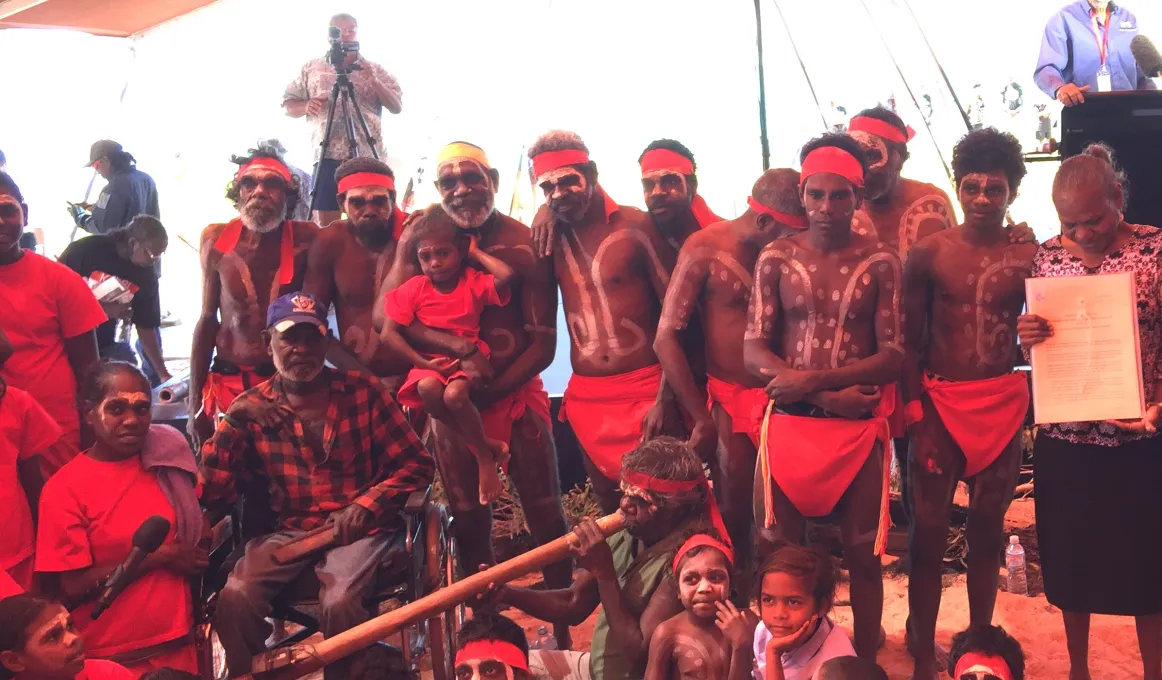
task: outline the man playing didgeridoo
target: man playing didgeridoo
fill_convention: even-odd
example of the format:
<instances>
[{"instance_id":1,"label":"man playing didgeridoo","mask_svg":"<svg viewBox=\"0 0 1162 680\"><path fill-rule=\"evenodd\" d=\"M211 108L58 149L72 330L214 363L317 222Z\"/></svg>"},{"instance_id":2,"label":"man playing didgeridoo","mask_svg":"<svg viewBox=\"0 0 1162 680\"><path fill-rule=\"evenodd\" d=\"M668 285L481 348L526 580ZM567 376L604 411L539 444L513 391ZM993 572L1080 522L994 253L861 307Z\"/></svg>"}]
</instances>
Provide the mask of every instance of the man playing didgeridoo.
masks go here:
<instances>
[{"instance_id":1,"label":"man playing didgeridoo","mask_svg":"<svg viewBox=\"0 0 1162 680\"><path fill-rule=\"evenodd\" d=\"M632 207L619 206L598 186L596 164L589 160L588 149L575 133L554 130L541 136L529 150L534 175L548 202L540 210L551 211L555 226L554 268L572 341L571 358L573 374L565 393L560 416L571 424L584 453L583 461L605 512L617 509L620 495L617 484L623 455L644 439L679 429L679 416L669 389L663 389L662 370L652 347L673 262L668 256L669 248L646 214Z\"/></svg>"},{"instance_id":2,"label":"man playing didgeridoo","mask_svg":"<svg viewBox=\"0 0 1162 680\"><path fill-rule=\"evenodd\" d=\"M764 388L767 381L748 374L739 350L747 327L747 306L753 286L753 268L762 248L774 240L803 230L807 222L798 193L799 173L789 169L767 170L753 186L747 211L739 218L714 224L691 235L683 245L666 299L654 346L668 383L693 421L691 445L701 458L710 461L717 497L741 566L750 558L752 515L751 501L759 426L767 398ZM688 357L683 341L696 314L706 335L705 358L710 400L700 386L693 363L703 357ZM737 591L750 592L744 585Z\"/></svg>"},{"instance_id":3,"label":"man playing didgeridoo","mask_svg":"<svg viewBox=\"0 0 1162 680\"><path fill-rule=\"evenodd\" d=\"M960 227L939 232L917 243L906 263L904 304L908 354L903 385L911 444L908 469L912 505L909 556L909 644L915 660L913 679L935 679L934 636L941 595L941 575L954 492L960 479L967 479L971 495L968 524L968 592L972 624L991 624L1004 536L1003 521L1017 482L1021 459L1022 426L1028 409L1029 393L1026 376L1013 370L1017 358L1016 323L1025 302L1024 281L1030 274L1037 243L1012 244L1005 229L1005 215L1026 172L1018 139L991 127L968 133L954 148L951 164L966 222Z\"/></svg>"},{"instance_id":4,"label":"man playing didgeridoo","mask_svg":"<svg viewBox=\"0 0 1162 680\"><path fill-rule=\"evenodd\" d=\"M902 331L899 307L902 274L899 258L889 245L852 231L852 219L861 202L867 162L857 142L845 135L827 134L808 143L802 151L801 193L808 220L808 230L766 246L757 263L744 349L746 365L753 375L770 379L766 392L772 400L761 437L759 458L763 474L755 476L765 501L764 525L777 522L782 537L795 543L805 540L805 517L822 517L837 511L851 583L855 648L860 656L874 660L877 648L883 593L879 555L886 539L888 466L884 456L890 440L887 418L895 401L892 394L903 362Z\"/></svg>"}]
</instances>

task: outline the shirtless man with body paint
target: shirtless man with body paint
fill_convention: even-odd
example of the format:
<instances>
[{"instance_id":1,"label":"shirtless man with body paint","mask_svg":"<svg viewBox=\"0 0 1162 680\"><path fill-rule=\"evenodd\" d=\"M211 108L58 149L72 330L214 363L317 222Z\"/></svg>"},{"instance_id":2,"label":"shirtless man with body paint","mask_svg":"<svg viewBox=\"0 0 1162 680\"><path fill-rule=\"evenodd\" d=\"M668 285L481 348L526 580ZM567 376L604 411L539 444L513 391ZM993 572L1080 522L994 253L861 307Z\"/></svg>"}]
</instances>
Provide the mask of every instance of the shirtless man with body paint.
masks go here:
<instances>
[{"instance_id":1,"label":"shirtless man with body paint","mask_svg":"<svg viewBox=\"0 0 1162 680\"><path fill-rule=\"evenodd\" d=\"M769 527L776 520L781 537L797 543L805 540L806 517L826 516L837 510L850 577L856 651L867 660L876 658L884 593L879 556L886 540L886 449L889 441L886 409L895 402L880 393L894 390L903 361L900 301L902 272L899 259L890 246L852 231L852 218L861 201L867 162L858 144L849 136L829 134L809 142L802 151L801 195L810 223L806 231L770 244L759 254L743 353L747 367L754 377L768 379L767 393L777 406L761 435L770 441L760 447L761 475L756 475L756 493L765 499L764 524Z\"/></svg>"},{"instance_id":2,"label":"shirtless man with body paint","mask_svg":"<svg viewBox=\"0 0 1162 680\"><path fill-rule=\"evenodd\" d=\"M789 168L764 172L752 189L748 210L737 219L717 223L692 234L683 244L666 297L654 346L668 383L694 424L690 443L702 459L709 460L717 498L741 566L751 558L752 494L759 425L767 399L764 389L768 381L749 374L740 351L748 322L747 308L753 286L753 271L761 249L773 241L796 233L807 225L798 191L799 173ZM706 334L704 361L709 382L709 402L684 342L693 317ZM744 583L739 592L749 592Z\"/></svg>"},{"instance_id":3,"label":"shirtless man with body paint","mask_svg":"<svg viewBox=\"0 0 1162 680\"><path fill-rule=\"evenodd\" d=\"M1030 274L1037 243L1011 243L1005 228L1005 215L1026 172L1019 141L1011 135L987 128L968 133L955 147L951 162L966 223L927 237L914 246L905 267L904 309L906 314L908 358L903 385L911 445L908 469L912 505L909 556L909 646L914 656L914 680L933 680L936 676L935 629L941 595L941 570L946 547L953 495L960 479L967 478L971 495L968 526L968 589L971 624L991 625L1004 538L1003 521L1017 483L1020 466L1022 429L1030 400L1025 374L1013 371L1017 359L1016 324L1025 302L1024 281Z\"/></svg>"},{"instance_id":4,"label":"shirtless man with body paint","mask_svg":"<svg viewBox=\"0 0 1162 680\"><path fill-rule=\"evenodd\" d=\"M553 131L541 136L528 151L536 178L548 201L541 211L551 211L555 225L554 272L560 289L572 344L571 359L573 374L565 393L561 416L570 422L584 453L583 460L605 512L616 510L620 496L617 482L622 456L640 442L667 431L681 432L680 417L671 394L664 387L661 368L652 347L673 261L668 246L646 214L634 208L617 205L597 184L597 171L582 140L573 132Z\"/></svg>"},{"instance_id":5,"label":"shirtless man with body paint","mask_svg":"<svg viewBox=\"0 0 1162 680\"><path fill-rule=\"evenodd\" d=\"M302 288L309 249L319 231L314 223L288 220L302 188L276 152L252 149L247 157L233 159L241 166L226 192L241 214L228 224L212 224L202 231L200 246L202 277L202 309L193 334L190 369L188 433L197 446L214 433L216 415L223 413L238 394L274 376L274 370L262 338L268 304L282 295Z\"/></svg>"},{"instance_id":6,"label":"shirtless man with body paint","mask_svg":"<svg viewBox=\"0 0 1162 680\"><path fill-rule=\"evenodd\" d=\"M369 371L384 380L393 396L412 364L382 342L372 323L373 310L383 307L380 289L394 262L405 215L396 208L396 194L392 169L381 161L364 157L346 160L336 171L339 203L348 219L334 222L320 232L310 250L303 291L313 296L324 309L334 304L341 342L331 344L327 359L342 371Z\"/></svg>"},{"instance_id":7,"label":"shirtless man with body paint","mask_svg":"<svg viewBox=\"0 0 1162 680\"><path fill-rule=\"evenodd\" d=\"M453 142L437 155L436 182L444 212L461 228L478 236L478 247L500 259L517 273L510 285L511 303L504 306L487 306L480 316L480 337L490 347L490 357L483 358L470 341L413 323L406 331L410 339L461 359L462 368L479 378L474 380L473 403L479 408L487 437L508 443L510 456L507 472L513 482L533 538L539 545L563 535L568 529L563 510L548 395L538 375L553 362L556 349L556 288L549 260L535 257L528 227L494 210L499 173L491 166L484 151L471 143ZM478 466L463 442L434 421L428 444L436 458L455 521L453 525L465 568L473 573L478 565L494 564L491 507L478 503ZM384 291L392 289L419 273L418 263L409 255L411 230L405 229L393 268L384 283ZM566 560L544 569L545 584L552 589L568 588L572 579L571 562ZM563 650L569 646L568 626L558 624L555 637ZM375 310L382 317L382 303Z\"/></svg>"}]
</instances>

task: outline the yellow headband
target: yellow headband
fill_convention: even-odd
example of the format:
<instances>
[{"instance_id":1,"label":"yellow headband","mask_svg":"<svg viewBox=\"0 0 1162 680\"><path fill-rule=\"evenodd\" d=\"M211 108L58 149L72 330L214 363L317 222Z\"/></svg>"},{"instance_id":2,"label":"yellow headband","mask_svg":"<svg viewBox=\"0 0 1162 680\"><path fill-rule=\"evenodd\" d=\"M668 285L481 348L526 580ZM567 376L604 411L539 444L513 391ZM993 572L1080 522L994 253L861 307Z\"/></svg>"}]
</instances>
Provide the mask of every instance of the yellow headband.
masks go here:
<instances>
[{"instance_id":1,"label":"yellow headband","mask_svg":"<svg viewBox=\"0 0 1162 680\"><path fill-rule=\"evenodd\" d=\"M464 142L454 142L445 146L439 153L437 157L437 167L447 162L458 159L467 159L472 160L480 164L486 169L492 168L484 151L478 147Z\"/></svg>"}]
</instances>

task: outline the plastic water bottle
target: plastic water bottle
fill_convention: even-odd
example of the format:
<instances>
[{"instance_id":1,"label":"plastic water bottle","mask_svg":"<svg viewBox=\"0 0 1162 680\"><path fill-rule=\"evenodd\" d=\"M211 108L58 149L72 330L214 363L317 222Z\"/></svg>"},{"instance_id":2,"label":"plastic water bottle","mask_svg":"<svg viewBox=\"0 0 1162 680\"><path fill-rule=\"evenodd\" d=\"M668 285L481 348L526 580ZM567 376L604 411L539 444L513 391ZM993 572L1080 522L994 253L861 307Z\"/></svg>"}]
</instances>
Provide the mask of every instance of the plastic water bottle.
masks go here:
<instances>
[{"instance_id":1,"label":"plastic water bottle","mask_svg":"<svg viewBox=\"0 0 1162 680\"><path fill-rule=\"evenodd\" d=\"M1018 535L1012 535L1006 550L1006 564L1008 572L1007 587L1008 592L1021 595L1028 595L1026 571L1025 551L1020 544Z\"/></svg>"},{"instance_id":2,"label":"plastic water bottle","mask_svg":"<svg viewBox=\"0 0 1162 680\"><path fill-rule=\"evenodd\" d=\"M549 651L559 649L555 637L548 632L547 626L541 625L537 631L537 638L530 646L530 650L544 650Z\"/></svg>"}]
</instances>

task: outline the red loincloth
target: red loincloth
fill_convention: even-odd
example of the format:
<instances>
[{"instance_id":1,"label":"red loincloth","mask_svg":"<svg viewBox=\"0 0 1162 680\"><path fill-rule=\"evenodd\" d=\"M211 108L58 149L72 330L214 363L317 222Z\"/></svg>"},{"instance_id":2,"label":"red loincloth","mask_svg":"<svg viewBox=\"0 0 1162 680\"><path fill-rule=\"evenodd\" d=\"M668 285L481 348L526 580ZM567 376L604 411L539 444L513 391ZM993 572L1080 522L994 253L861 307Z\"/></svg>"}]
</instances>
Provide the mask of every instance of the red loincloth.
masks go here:
<instances>
[{"instance_id":1,"label":"red loincloth","mask_svg":"<svg viewBox=\"0 0 1162 680\"><path fill-rule=\"evenodd\" d=\"M709 376L707 386L709 394L707 407L712 411L715 404L720 405L732 419L732 433L740 433L748 435L757 447L759 440L759 436L764 410L769 400L764 388L747 388Z\"/></svg>"},{"instance_id":2,"label":"red loincloth","mask_svg":"<svg viewBox=\"0 0 1162 680\"><path fill-rule=\"evenodd\" d=\"M547 424L551 423L550 400L541 379L538 375L515 391L481 412L485 433L488 438L508 443L511 439L511 434L514 423L530 411Z\"/></svg>"},{"instance_id":3,"label":"red loincloth","mask_svg":"<svg viewBox=\"0 0 1162 680\"><path fill-rule=\"evenodd\" d=\"M203 412L212 418L226 411L231 404L241 393L270 379L270 377L257 374L255 367L239 367L240 373L227 375L211 370L208 374L203 388L202 407Z\"/></svg>"},{"instance_id":4,"label":"red loincloth","mask_svg":"<svg viewBox=\"0 0 1162 680\"><path fill-rule=\"evenodd\" d=\"M620 479L622 457L640 443L642 436L642 421L657 401L662 375L660 363L618 375L600 377L572 376L565 391L559 417L561 421L570 423L582 449L604 476L611 480Z\"/></svg>"},{"instance_id":5,"label":"red loincloth","mask_svg":"<svg viewBox=\"0 0 1162 680\"><path fill-rule=\"evenodd\" d=\"M770 527L774 522L772 478L803 517L821 517L829 514L850 486L879 441L883 451L883 479L875 555L882 555L890 522L888 511L890 475L890 457L887 453L891 443L889 420L896 403L896 384L881 387L883 396L869 420L793 416L774 412L773 401L768 404L761 429L759 459L765 485L765 526Z\"/></svg>"},{"instance_id":6,"label":"red loincloth","mask_svg":"<svg viewBox=\"0 0 1162 680\"><path fill-rule=\"evenodd\" d=\"M926 372L923 379L923 387L934 405L946 430L962 451L966 459L965 477L973 477L992 464L1008 445L1023 424L1028 410L1030 396L1026 377L1021 371L989 379L969 381L947 381Z\"/></svg>"}]
</instances>

